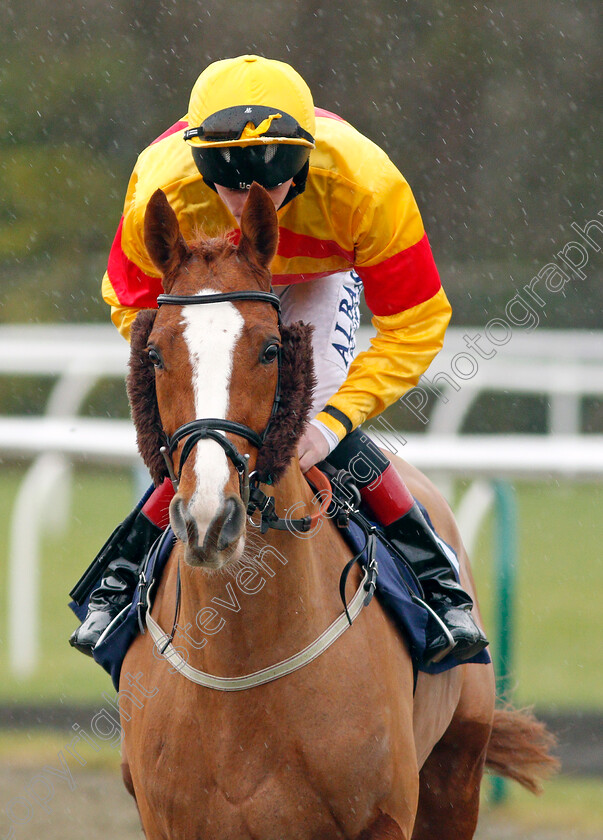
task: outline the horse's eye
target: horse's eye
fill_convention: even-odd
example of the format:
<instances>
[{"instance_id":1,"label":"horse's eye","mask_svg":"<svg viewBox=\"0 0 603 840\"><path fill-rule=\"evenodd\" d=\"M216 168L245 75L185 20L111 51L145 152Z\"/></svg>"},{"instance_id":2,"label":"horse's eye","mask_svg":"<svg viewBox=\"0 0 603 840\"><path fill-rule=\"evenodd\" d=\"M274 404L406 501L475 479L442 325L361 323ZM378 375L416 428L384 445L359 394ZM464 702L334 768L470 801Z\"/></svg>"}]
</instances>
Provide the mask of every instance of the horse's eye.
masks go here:
<instances>
[{"instance_id":1,"label":"horse's eye","mask_svg":"<svg viewBox=\"0 0 603 840\"><path fill-rule=\"evenodd\" d=\"M147 348L147 352L149 360L154 366L159 368L163 368L163 361L161 356L159 352L153 347Z\"/></svg>"},{"instance_id":2,"label":"horse's eye","mask_svg":"<svg viewBox=\"0 0 603 840\"><path fill-rule=\"evenodd\" d=\"M266 365L271 363L275 361L278 356L280 347L277 343L271 341L264 349L261 354L260 358L260 362Z\"/></svg>"}]
</instances>

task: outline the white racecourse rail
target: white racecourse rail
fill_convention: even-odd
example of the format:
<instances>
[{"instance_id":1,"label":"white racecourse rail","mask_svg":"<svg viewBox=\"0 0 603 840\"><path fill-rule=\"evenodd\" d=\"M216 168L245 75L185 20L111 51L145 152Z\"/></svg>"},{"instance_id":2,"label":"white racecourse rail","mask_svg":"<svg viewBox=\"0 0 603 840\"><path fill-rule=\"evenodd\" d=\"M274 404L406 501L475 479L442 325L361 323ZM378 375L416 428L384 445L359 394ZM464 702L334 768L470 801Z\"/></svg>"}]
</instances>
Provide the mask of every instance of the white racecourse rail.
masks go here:
<instances>
[{"instance_id":1,"label":"white racecourse rail","mask_svg":"<svg viewBox=\"0 0 603 840\"><path fill-rule=\"evenodd\" d=\"M563 476L578 480L603 479L603 435L580 435L581 400L586 395L603 395L603 342L601 334L569 331L515 331L507 343L486 359L471 344L477 329L449 329L445 346L407 408L423 420L427 398L430 406L429 434L395 435L374 421L368 425L377 432L377 440L421 469L439 478L460 475L478 479L527 477L548 480ZM99 378L125 378L129 348L111 326L83 325L48 326L12 325L0 327L0 375L46 375L56 380L43 416L0 416L0 453L4 459L25 459L32 461L19 490L12 514L9 566L8 631L11 670L23 678L34 671L38 661L39 546L42 527L63 528L67 520L71 465L79 461L141 466L130 421L78 417L83 403ZM549 404L548 435L462 436L458 433L472 402L485 390L547 395ZM478 481L457 514L466 543L475 535L490 498ZM371 330L360 329L359 349L367 347ZM81 558L83 568L91 558ZM107 523L107 534L116 523ZM435 381L438 392L429 386Z\"/></svg>"}]
</instances>

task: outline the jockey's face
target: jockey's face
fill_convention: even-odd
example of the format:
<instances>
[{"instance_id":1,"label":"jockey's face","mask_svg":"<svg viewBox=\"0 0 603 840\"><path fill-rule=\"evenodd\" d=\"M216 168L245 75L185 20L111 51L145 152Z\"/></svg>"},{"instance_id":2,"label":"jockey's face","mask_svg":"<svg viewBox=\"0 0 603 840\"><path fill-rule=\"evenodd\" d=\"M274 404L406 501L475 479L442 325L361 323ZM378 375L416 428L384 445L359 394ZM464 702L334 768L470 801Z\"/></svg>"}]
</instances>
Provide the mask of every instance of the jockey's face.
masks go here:
<instances>
[{"instance_id":1,"label":"jockey's face","mask_svg":"<svg viewBox=\"0 0 603 840\"><path fill-rule=\"evenodd\" d=\"M234 217L239 225L243 208L247 199L248 194L248 190L236 190L215 184L215 188L220 198L227 207ZM273 202L277 210L280 207L286 196L292 183L293 179L289 179L276 187L267 191Z\"/></svg>"}]
</instances>

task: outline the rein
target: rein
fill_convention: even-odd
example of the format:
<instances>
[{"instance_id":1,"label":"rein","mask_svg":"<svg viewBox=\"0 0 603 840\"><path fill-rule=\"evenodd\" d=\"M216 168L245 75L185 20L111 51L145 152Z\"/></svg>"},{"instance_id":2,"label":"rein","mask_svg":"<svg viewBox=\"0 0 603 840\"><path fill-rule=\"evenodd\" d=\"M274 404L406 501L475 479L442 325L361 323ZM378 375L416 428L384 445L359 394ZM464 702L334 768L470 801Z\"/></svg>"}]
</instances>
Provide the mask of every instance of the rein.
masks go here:
<instances>
[{"instance_id":1,"label":"rein","mask_svg":"<svg viewBox=\"0 0 603 840\"><path fill-rule=\"evenodd\" d=\"M344 567L340 580L340 594L345 609L321 635L301 651L280 662L249 674L236 677L223 677L196 669L179 653L172 643L176 631L180 600L180 566L177 575L177 605L171 634L166 633L151 615L152 606L151 593L154 584L145 580L138 606L138 617L142 627L141 611L143 611L147 629L159 653L179 672L188 680L204 687L226 692L241 691L273 681L300 669L320 656L351 626L362 610L372 599L376 589L378 566L376 558L376 545L375 528L367 522L347 496L334 498L331 491L325 499L315 517L321 516L326 504L337 517L337 521L343 524L352 519L365 532L366 544ZM345 587L349 573L357 562L363 569L363 576L354 595L349 603L346 602ZM330 486L327 477L313 466L307 473L317 472L311 478ZM160 551L156 544L154 551ZM289 520L278 520L285 523Z\"/></svg>"},{"instance_id":2,"label":"rein","mask_svg":"<svg viewBox=\"0 0 603 840\"><path fill-rule=\"evenodd\" d=\"M274 497L266 495L257 484L253 485L250 492L250 498L247 511L250 518L256 510L260 510L261 518L259 528L261 533L265 534L269 528L277 530L287 530L294 534L310 532L326 514L331 504L333 496L331 484L323 473L316 467L312 467L304 475L315 491L317 497L320 501L320 507L315 513L299 519L281 518L276 514ZM251 524L255 525L252 519Z\"/></svg>"},{"instance_id":3,"label":"rein","mask_svg":"<svg viewBox=\"0 0 603 840\"><path fill-rule=\"evenodd\" d=\"M139 604L139 622L141 621L140 612L142 608L147 629L158 651L172 667L193 683L215 690L230 692L246 690L276 680L304 667L325 652L353 623L364 607L370 603L375 592L378 572L376 549L375 528L367 523L347 498L333 498L329 493L328 506L332 503L339 520L353 519L363 530L366 538L365 546L344 567L340 581L340 593L345 610L311 643L297 653L277 663L254 672L236 677L219 676L193 668L172 643L175 634L180 596L180 570L178 566L177 591L177 606L172 632L167 634L151 615L152 605L151 594L154 582L144 587ZM345 602L345 585L350 571L356 563L362 564L363 576L350 603ZM311 468L322 477L322 483L329 483L327 478L316 468Z\"/></svg>"}]
</instances>

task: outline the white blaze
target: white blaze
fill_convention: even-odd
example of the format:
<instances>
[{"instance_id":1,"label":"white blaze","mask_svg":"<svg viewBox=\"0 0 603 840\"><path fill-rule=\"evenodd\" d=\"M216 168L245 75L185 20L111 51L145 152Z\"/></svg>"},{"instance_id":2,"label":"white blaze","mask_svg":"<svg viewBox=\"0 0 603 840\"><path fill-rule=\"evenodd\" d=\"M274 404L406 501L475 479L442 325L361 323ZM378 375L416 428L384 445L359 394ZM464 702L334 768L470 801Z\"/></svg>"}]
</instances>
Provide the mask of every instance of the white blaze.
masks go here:
<instances>
[{"instance_id":1,"label":"white blaze","mask_svg":"<svg viewBox=\"0 0 603 840\"><path fill-rule=\"evenodd\" d=\"M184 337L188 347L191 365L196 419L211 418L226 418L229 401L229 390L235 344L243 328L244 320L233 304L228 302L183 306ZM197 443L194 455L195 472L197 481L196 491L190 501L189 510L202 531L201 538L222 504L224 497L224 488L229 476L228 462L224 450L215 441L203 440ZM206 289L198 294L217 294L215 290Z\"/></svg>"}]
</instances>

